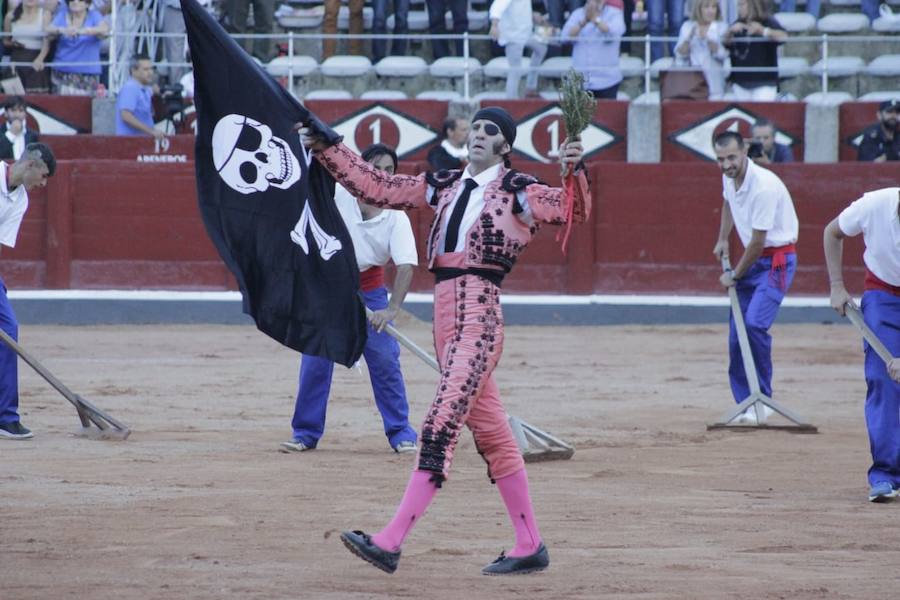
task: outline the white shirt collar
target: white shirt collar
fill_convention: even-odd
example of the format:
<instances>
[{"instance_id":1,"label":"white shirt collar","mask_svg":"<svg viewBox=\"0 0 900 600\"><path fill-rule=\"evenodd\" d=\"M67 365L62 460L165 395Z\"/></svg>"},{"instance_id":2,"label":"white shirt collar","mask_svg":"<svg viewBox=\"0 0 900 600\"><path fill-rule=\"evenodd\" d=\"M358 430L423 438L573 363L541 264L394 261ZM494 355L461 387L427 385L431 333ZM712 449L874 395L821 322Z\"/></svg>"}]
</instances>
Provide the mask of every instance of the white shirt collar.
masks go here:
<instances>
[{"instance_id":1,"label":"white shirt collar","mask_svg":"<svg viewBox=\"0 0 900 600\"><path fill-rule=\"evenodd\" d=\"M467 166L463 176L463 180L468 179L474 179L478 186L479 187L483 187L495 179L499 174L500 170L503 166L502 162L491 167L474 176L470 174L471 165Z\"/></svg>"},{"instance_id":2,"label":"white shirt collar","mask_svg":"<svg viewBox=\"0 0 900 600\"><path fill-rule=\"evenodd\" d=\"M448 154L454 158L461 159L467 159L468 155L468 149L466 145L464 145L460 148L455 147L454 145L449 142L450 141L446 139L441 142L441 146Z\"/></svg>"}]
</instances>

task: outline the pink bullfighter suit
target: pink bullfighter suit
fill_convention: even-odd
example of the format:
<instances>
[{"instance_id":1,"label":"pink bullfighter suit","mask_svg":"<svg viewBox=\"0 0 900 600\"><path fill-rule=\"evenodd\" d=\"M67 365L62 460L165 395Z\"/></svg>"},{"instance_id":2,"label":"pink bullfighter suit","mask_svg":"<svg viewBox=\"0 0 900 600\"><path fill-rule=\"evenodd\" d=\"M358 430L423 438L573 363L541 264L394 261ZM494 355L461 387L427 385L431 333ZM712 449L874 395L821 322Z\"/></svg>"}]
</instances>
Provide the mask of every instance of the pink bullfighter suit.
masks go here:
<instances>
[{"instance_id":1,"label":"pink bullfighter suit","mask_svg":"<svg viewBox=\"0 0 900 600\"><path fill-rule=\"evenodd\" d=\"M454 451L464 424L471 428L477 448L488 464L488 476L494 481L523 469L523 459L510 429L492 373L500 357L503 345L503 320L498 288L542 223L565 225L569 213L574 223L584 223L591 209L587 179L582 168L575 169L571 212L563 189L546 186L533 177L499 166L498 175L483 188L484 208L466 232L458 231L465 251L439 252L444 247L447 209L457 198L463 183L463 171L442 171L414 176L392 175L376 170L340 143L316 154L318 160L353 196L377 207L408 210L429 207L435 214L428 240L427 261L437 280L434 299L434 341L442 378L421 430L418 470L432 473L431 480L439 487L448 476Z\"/></svg>"}]
</instances>

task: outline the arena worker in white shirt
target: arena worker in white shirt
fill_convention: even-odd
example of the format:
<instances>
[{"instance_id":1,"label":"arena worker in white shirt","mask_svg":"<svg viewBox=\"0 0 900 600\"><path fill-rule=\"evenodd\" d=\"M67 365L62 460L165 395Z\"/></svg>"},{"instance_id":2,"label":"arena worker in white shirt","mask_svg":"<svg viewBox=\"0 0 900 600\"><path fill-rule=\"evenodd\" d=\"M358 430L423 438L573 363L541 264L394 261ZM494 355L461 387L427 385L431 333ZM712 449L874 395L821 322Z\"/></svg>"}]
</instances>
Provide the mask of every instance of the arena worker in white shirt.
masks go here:
<instances>
[{"instance_id":1,"label":"arena worker in white shirt","mask_svg":"<svg viewBox=\"0 0 900 600\"><path fill-rule=\"evenodd\" d=\"M45 187L47 179L55 173L56 160L49 147L41 143L34 143L26 146L22 157L11 165L0 160L0 244L11 248L15 246L19 229L28 205L28 191L37 187ZM18 412L18 387L17 354L5 344L0 343L0 440L21 440L33 437L32 432L21 424ZM18 323L7 296L7 287L0 278L0 326L13 340L18 340Z\"/></svg>"},{"instance_id":2,"label":"arena worker in white shirt","mask_svg":"<svg viewBox=\"0 0 900 600\"><path fill-rule=\"evenodd\" d=\"M397 453L412 453L416 451L417 434L409 424L407 396L399 362L399 344L384 329L396 316L409 289L413 275L413 269L418 263L415 241L409 219L403 211L383 209L359 202L344 188L338 184L335 195L335 201L350 235L360 271L361 293L367 307L373 311L363 354L368 368L376 405L382 417L386 437L391 448ZM327 404L334 366L332 361L320 357L302 355L298 391L292 423L293 439L280 445L283 452L300 452L315 449L324 432ZM385 144L375 144L362 151L363 160L392 175L398 167L397 154ZM389 302L384 280L384 265L391 261L395 262L396 274Z\"/></svg>"},{"instance_id":3,"label":"arena worker in white shirt","mask_svg":"<svg viewBox=\"0 0 900 600\"><path fill-rule=\"evenodd\" d=\"M844 238L862 234L865 245L863 259L866 269L861 307L865 322L894 357L900 356L900 187L890 187L867 193L846 208L825 227L823 242L831 289L831 305L840 314L845 314L845 305L852 300L843 281L842 259ZM869 502L884 502L898 496L900 488L900 360L895 359L886 364L866 342L864 368L867 387L865 415L873 464L868 469Z\"/></svg>"},{"instance_id":4,"label":"arena worker in white shirt","mask_svg":"<svg viewBox=\"0 0 900 600\"><path fill-rule=\"evenodd\" d=\"M715 136L713 145L723 176L723 202L719 234L713 252L717 259L728 253L729 237L732 229L736 229L745 250L732 271L723 273L719 282L726 287L735 286L743 315L762 393L772 398L771 336L768 331L774 322L783 299L792 282L797 266L796 247L799 224L790 194L781 180L772 172L755 164L747 155L748 146L738 132L726 131ZM733 316L730 321L729 346L730 359L729 378L735 400L738 404L750 395L747 376L744 369ZM746 420L756 419L755 411L749 410L742 416Z\"/></svg>"}]
</instances>

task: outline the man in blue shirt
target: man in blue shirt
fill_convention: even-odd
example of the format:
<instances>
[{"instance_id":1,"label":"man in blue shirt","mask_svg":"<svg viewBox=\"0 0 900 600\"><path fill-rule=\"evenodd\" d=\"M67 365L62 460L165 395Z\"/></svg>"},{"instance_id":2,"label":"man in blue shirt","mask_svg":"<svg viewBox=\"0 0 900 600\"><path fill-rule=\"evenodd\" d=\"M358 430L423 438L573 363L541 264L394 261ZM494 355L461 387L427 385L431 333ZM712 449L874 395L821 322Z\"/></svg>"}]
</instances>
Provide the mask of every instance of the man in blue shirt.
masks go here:
<instances>
[{"instance_id":1,"label":"man in blue shirt","mask_svg":"<svg viewBox=\"0 0 900 600\"><path fill-rule=\"evenodd\" d=\"M158 139L165 137L165 133L154 128L152 109L152 104L154 69L149 56L142 54L136 54L131 61L130 78L122 87L119 93L116 104L116 135L151 135Z\"/></svg>"}]
</instances>

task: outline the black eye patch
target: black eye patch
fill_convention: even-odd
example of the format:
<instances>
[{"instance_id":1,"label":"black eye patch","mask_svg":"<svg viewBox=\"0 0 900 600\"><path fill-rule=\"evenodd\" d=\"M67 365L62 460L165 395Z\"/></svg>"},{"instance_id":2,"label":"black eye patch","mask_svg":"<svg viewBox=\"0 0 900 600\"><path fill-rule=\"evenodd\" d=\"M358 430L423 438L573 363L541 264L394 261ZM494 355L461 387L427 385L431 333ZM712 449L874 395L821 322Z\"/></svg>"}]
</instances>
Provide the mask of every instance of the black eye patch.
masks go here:
<instances>
[{"instance_id":1,"label":"black eye patch","mask_svg":"<svg viewBox=\"0 0 900 600\"><path fill-rule=\"evenodd\" d=\"M484 130L486 134L492 136L496 135L501 132L496 125L492 123L486 123L484 126Z\"/></svg>"},{"instance_id":2,"label":"black eye patch","mask_svg":"<svg viewBox=\"0 0 900 600\"><path fill-rule=\"evenodd\" d=\"M253 151L259 148L261 143L261 135L259 131L245 124L242 128L237 140L235 144L235 148L246 151Z\"/></svg>"}]
</instances>

